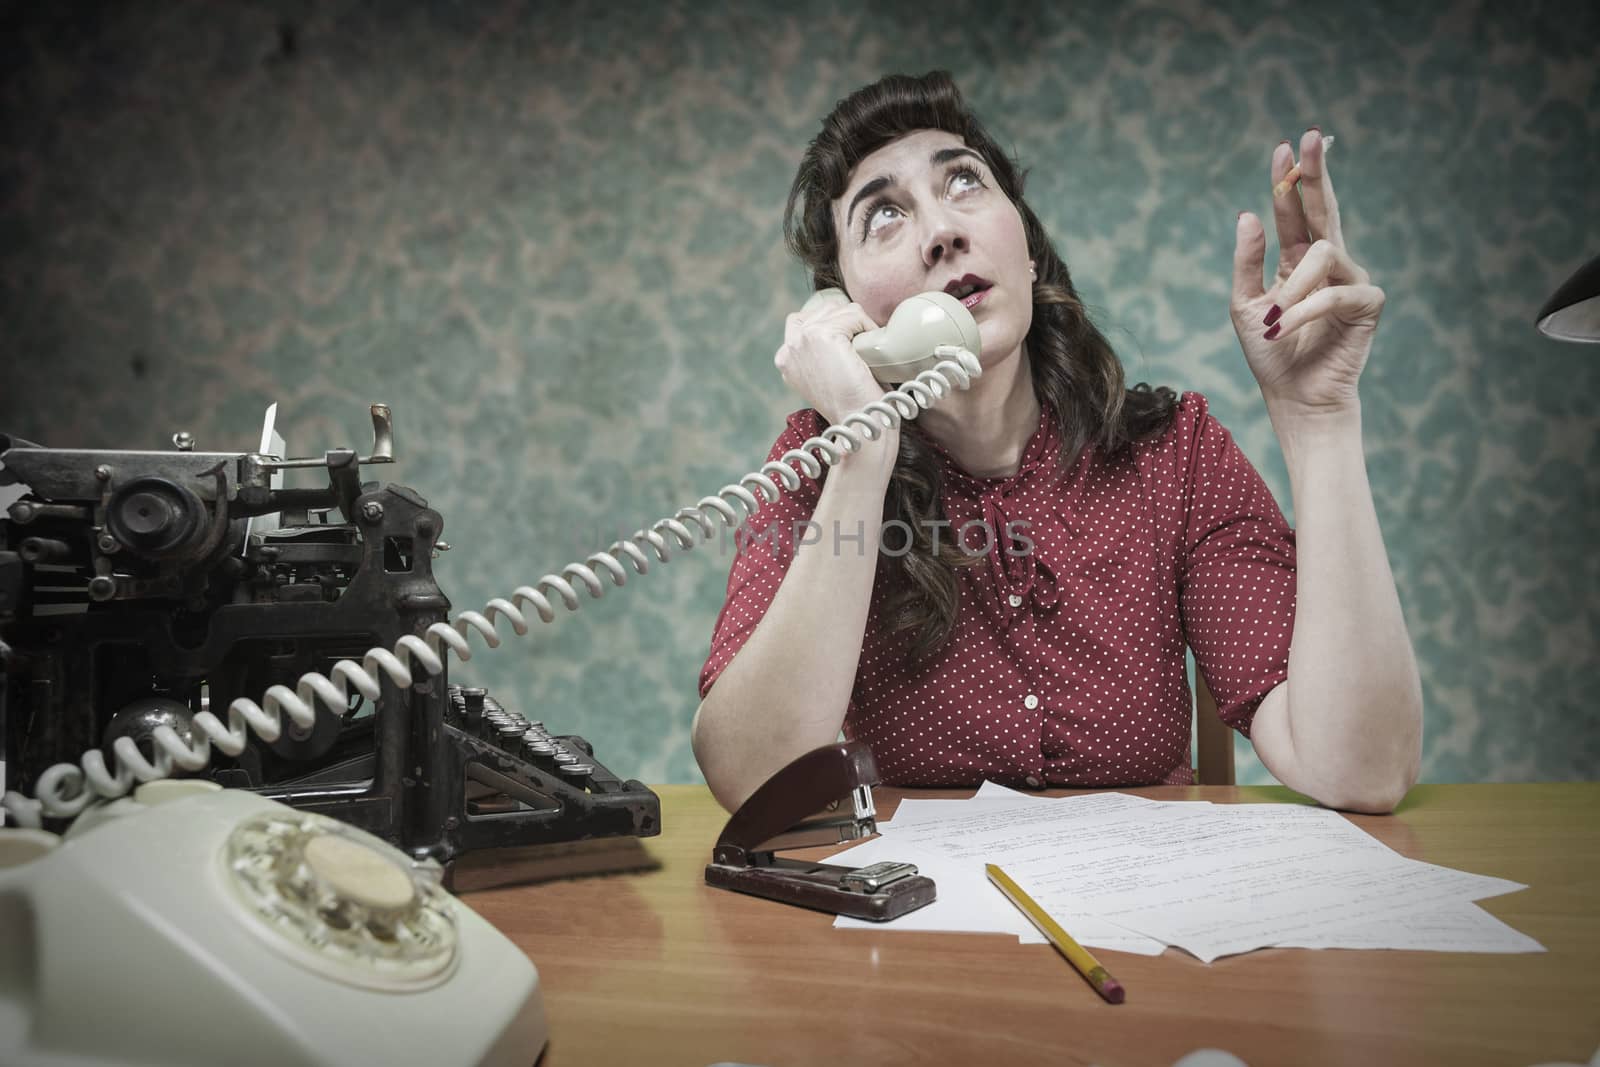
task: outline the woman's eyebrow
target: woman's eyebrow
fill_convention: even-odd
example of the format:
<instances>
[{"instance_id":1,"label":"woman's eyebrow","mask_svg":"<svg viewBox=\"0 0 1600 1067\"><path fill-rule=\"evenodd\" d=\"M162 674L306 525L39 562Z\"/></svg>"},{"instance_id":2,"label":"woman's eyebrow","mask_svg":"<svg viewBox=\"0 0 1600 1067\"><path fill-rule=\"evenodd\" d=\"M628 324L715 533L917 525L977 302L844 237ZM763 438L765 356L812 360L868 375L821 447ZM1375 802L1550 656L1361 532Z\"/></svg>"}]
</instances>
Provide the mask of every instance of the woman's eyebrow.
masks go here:
<instances>
[{"instance_id":1,"label":"woman's eyebrow","mask_svg":"<svg viewBox=\"0 0 1600 1067\"><path fill-rule=\"evenodd\" d=\"M859 202L895 184L893 176L879 176L866 183L855 195L852 199L847 210L846 221L846 229L850 227L852 213Z\"/></svg>"},{"instance_id":2,"label":"woman's eyebrow","mask_svg":"<svg viewBox=\"0 0 1600 1067\"><path fill-rule=\"evenodd\" d=\"M861 201L896 183L894 177L885 175L874 178L863 186L852 199L847 209L846 218L846 228L850 227L854 209ZM937 167L957 158L965 156L975 159L982 163L986 163L981 154L965 146L955 146L937 150L930 157L930 165Z\"/></svg>"},{"instance_id":3,"label":"woman's eyebrow","mask_svg":"<svg viewBox=\"0 0 1600 1067\"><path fill-rule=\"evenodd\" d=\"M969 156L981 162L986 163L983 157L976 151L965 146L943 148L934 152L930 158L931 165L938 166L958 157Z\"/></svg>"}]
</instances>

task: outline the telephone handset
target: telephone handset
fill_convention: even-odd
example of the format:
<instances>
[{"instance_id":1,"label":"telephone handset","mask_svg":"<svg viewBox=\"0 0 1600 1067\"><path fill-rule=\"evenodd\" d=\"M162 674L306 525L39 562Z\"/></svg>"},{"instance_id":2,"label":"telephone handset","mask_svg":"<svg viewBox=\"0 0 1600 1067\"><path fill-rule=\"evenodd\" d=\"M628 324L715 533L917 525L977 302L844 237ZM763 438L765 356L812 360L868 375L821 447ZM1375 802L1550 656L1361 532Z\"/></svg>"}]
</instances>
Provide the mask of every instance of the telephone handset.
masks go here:
<instances>
[{"instance_id":1,"label":"telephone handset","mask_svg":"<svg viewBox=\"0 0 1600 1067\"><path fill-rule=\"evenodd\" d=\"M852 341L852 346L881 383L905 382L936 365L939 359L937 351L941 346L951 346L979 354L981 347L977 326L970 312L954 297L942 291L930 291L910 297L897 306L885 327L860 333ZM837 288L826 288L815 292L802 308L802 313L830 305L849 302L847 295Z\"/></svg>"}]
</instances>

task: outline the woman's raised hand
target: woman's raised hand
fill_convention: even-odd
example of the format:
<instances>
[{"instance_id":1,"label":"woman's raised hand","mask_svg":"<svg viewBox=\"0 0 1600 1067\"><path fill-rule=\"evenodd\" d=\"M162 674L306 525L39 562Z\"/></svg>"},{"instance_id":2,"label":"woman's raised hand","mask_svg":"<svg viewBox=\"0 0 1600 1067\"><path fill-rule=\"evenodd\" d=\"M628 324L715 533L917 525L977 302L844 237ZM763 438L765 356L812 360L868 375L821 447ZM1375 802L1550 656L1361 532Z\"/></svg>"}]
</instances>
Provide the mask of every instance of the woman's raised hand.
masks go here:
<instances>
[{"instance_id":1,"label":"woman's raised hand","mask_svg":"<svg viewBox=\"0 0 1600 1067\"><path fill-rule=\"evenodd\" d=\"M885 391L851 345L852 337L878 326L858 304L843 299L786 316L784 343L778 349L773 360L785 383L831 423L881 397Z\"/></svg>"},{"instance_id":2,"label":"woman's raised hand","mask_svg":"<svg viewBox=\"0 0 1600 1067\"><path fill-rule=\"evenodd\" d=\"M1271 286L1263 287L1266 235L1260 219L1248 212L1240 212L1237 223L1231 318L1251 370L1273 415L1341 413L1358 409L1357 382L1367 359L1386 296L1345 248L1338 205L1327 169L1321 133L1313 127L1301 136L1299 185L1278 190L1294 164L1294 153L1286 141L1273 152L1270 171L1280 256Z\"/></svg>"}]
</instances>

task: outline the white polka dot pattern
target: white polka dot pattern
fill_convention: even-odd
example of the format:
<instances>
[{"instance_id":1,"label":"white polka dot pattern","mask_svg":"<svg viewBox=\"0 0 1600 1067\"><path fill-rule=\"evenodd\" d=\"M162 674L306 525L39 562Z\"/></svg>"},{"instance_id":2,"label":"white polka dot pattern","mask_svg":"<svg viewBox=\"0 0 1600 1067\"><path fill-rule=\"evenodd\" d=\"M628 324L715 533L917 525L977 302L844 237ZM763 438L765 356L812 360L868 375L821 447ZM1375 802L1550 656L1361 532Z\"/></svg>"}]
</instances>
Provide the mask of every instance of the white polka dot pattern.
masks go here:
<instances>
[{"instance_id":1,"label":"white polka dot pattern","mask_svg":"<svg viewBox=\"0 0 1600 1067\"><path fill-rule=\"evenodd\" d=\"M979 566L959 568L957 627L949 642L924 664L909 665L902 640L883 635L880 623L889 577L881 560L844 732L869 743L884 782L909 785L974 785L984 779L1016 784L1119 786L1190 781L1191 697L1185 671L1185 646L1189 645L1216 698L1223 719L1246 735L1258 702L1285 677L1294 617L1295 536L1261 478L1197 393L1184 393L1173 425L1161 436L1108 460L1092 447L1063 475L1051 417L1047 410L1015 476L976 479L936 446L944 477L946 538L969 523L986 524L987 530L1003 531L1010 522L1033 544L1017 541L1009 555L999 538ZM821 488L814 482L761 509L750 525L768 540L735 555L726 598L699 681L703 696L734 657L771 603L792 559L792 531L813 513ZM768 458L797 446L823 428L816 411L796 411ZM969 530L971 550L982 550L985 525ZM884 542L891 551L905 542L891 527Z\"/></svg>"}]
</instances>

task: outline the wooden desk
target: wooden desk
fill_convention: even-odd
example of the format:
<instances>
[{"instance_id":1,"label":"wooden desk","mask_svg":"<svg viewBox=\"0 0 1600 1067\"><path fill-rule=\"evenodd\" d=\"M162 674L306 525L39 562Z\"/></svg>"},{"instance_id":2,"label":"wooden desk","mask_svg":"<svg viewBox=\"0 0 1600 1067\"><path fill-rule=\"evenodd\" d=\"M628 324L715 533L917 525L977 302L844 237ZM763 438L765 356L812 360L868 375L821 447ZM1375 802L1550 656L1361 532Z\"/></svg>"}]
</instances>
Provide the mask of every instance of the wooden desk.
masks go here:
<instances>
[{"instance_id":1,"label":"wooden desk","mask_svg":"<svg viewBox=\"0 0 1600 1067\"><path fill-rule=\"evenodd\" d=\"M539 968L552 1035L542 1067L613 1064L706 1066L723 1060L765 1065L1082 1064L1170 1064L1198 1047L1226 1048L1252 1066L1318 1065L1589 1063L1600 1036L1600 783L1418 786L1395 816L1351 819L1406 856L1529 883L1529 889L1481 902L1487 910L1546 945L1548 953L1504 956L1416 952L1262 950L1205 965L1174 949L1154 958L1097 952L1130 992L1126 1005L1107 1006L1051 948L999 935L834 931L829 916L707 887L702 873L726 816L701 786L660 786L665 833L645 844L662 865L659 871L472 892L465 901L527 951ZM1279 787L1164 787L1129 791L1156 798L1254 802L1291 800ZM891 814L902 792L880 788L875 799L880 817ZM966 796L970 791L918 791L917 796Z\"/></svg>"}]
</instances>

